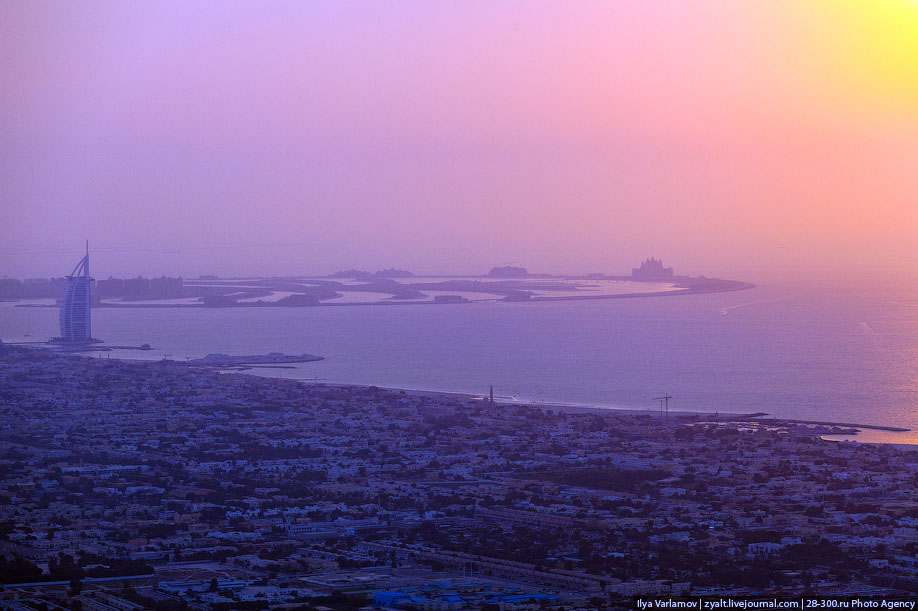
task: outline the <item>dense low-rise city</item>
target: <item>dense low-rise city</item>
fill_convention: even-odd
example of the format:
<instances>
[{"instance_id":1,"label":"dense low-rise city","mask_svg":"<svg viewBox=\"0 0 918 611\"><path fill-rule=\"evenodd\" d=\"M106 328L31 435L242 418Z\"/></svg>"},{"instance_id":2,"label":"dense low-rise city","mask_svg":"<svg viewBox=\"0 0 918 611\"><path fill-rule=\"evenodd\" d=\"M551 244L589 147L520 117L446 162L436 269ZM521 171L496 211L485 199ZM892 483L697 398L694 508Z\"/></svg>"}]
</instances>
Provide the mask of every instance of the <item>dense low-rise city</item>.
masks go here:
<instances>
[{"instance_id":1,"label":"dense low-rise city","mask_svg":"<svg viewBox=\"0 0 918 611\"><path fill-rule=\"evenodd\" d=\"M736 416L640 412L497 403L488 398L325 384L230 373L171 361L136 362L65 355L46 349L0 346L0 543L1 607L12 609L353 609L484 610L607 608L635 596L786 595L899 595L918 591L918 453L889 445L829 441L825 434L848 432L843 427Z\"/></svg>"}]
</instances>

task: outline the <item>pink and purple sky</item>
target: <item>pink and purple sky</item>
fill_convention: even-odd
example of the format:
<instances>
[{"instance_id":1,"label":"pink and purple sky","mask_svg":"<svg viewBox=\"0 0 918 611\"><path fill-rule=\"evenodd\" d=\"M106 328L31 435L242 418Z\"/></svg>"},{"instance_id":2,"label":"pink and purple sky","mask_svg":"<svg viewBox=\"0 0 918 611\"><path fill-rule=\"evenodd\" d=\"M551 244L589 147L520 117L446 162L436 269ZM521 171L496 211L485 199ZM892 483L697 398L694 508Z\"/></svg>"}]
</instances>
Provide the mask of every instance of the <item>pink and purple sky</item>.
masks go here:
<instances>
[{"instance_id":1,"label":"pink and purple sky","mask_svg":"<svg viewBox=\"0 0 918 611\"><path fill-rule=\"evenodd\" d=\"M661 257L680 272L760 281L783 276L806 278L844 273L915 280L918 255L918 0L749 0L546 2L187 2L35 2L0 3L0 277L62 276L75 262L87 237L93 247L93 275L284 275L394 266L422 273L478 273L505 262L554 273L624 272L647 255Z\"/></svg>"}]
</instances>

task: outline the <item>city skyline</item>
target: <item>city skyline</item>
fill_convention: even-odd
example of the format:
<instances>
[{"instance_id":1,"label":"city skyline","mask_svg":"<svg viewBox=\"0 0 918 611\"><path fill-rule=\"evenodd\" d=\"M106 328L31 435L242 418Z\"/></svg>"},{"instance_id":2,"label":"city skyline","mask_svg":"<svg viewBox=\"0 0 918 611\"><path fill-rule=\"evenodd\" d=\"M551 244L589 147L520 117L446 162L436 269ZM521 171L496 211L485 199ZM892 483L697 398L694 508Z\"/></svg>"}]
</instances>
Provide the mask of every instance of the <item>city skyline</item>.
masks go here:
<instances>
[{"instance_id":1,"label":"city skyline","mask_svg":"<svg viewBox=\"0 0 918 611\"><path fill-rule=\"evenodd\" d=\"M654 609L911 609L918 588L918 0L462 0L270 0L29 0L0 6L0 609L42 611L650 611Z\"/></svg>"},{"instance_id":2,"label":"city skyline","mask_svg":"<svg viewBox=\"0 0 918 611\"><path fill-rule=\"evenodd\" d=\"M637 269L628 266L638 261L643 267L649 264L655 266L662 265L662 260L652 256L643 258L634 258L630 263L626 261L614 268L615 263L608 263L604 271L591 269L571 270L564 272L529 269L522 264L514 261L501 262L487 269L473 270L469 269L466 273L452 273L448 274L416 272L412 270L393 267L378 270L379 264L365 269L350 268L346 270L340 267L313 274L306 273L292 274L285 276L274 274L266 274L259 276L222 275L206 273L169 276L163 273L154 273L148 276L140 273L129 273L118 276L108 274L104 280L122 280L156 278L183 278L188 279L201 278L205 279L259 277L265 278L302 277L320 278L340 276L348 272L385 277L387 272L408 277L486 277L494 274L495 270L504 268L518 270L530 274L563 277L574 277L600 274L614 277L618 276L625 277L636 274ZM2 276L3 279L16 280L54 280L70 278L74 273L62 276L52 270L46 274L28 277L23 276L18 278L7 275ZM70 250L61 248L44 250L39 254L60 257ZM89 249L87 240L85 255L76 266L82 269L84 259L88 259ZM108 249L108 253L118 253L121 249ZM672 268L670 268L667 277L672 278ZM676 274L686 276L689 274ZM90 279L95 282L95 278Z\"/></svg>"}]
</instances>

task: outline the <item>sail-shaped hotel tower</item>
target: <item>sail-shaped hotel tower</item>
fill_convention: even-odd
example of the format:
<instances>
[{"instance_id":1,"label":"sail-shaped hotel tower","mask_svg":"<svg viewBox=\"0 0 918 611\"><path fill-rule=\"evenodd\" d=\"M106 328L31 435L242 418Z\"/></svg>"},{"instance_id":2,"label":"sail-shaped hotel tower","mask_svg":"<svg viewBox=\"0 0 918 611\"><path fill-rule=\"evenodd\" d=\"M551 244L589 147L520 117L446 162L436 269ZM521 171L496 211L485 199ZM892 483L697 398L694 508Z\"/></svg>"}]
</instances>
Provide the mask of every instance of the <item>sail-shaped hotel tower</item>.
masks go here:
<instances>
[{"instance_id":1,"label":"sail-shaped hotel tower","mask_svg":"<svg viewBox=\"0 0 918 611\"><path fill-rule=\"evenodd\" d=\"M91 281L89 269L89 252L87 243L85 256L78 262L73 271L67 278L66 291L60 304L60 341L71 342L87 342L92 340L91 331Z\"/></svg>"}]
</instances>

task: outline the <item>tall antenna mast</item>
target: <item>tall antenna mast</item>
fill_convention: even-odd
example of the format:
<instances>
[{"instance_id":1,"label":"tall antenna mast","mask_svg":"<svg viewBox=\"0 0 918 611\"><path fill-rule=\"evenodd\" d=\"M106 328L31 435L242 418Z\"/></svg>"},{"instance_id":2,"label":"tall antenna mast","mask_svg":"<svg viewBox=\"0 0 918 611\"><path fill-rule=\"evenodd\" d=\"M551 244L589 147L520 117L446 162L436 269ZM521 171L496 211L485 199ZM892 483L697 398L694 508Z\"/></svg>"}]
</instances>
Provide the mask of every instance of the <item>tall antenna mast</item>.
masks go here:
<instances>
[{"instance_id":1,"label":"tall antenna mast","mask_svg":"<svg viewBox=\"0 0 918 611\"><path fill-rule=\"evenodd\" d=\"M665 392L663 396L654 398L654 400L658 400L661 401L661 409L665 403L665 419L668 420L668 403L672 396Z\"/></svg>"}]
</instances>

